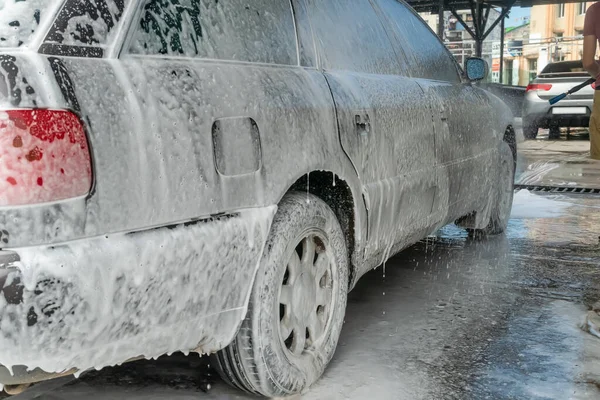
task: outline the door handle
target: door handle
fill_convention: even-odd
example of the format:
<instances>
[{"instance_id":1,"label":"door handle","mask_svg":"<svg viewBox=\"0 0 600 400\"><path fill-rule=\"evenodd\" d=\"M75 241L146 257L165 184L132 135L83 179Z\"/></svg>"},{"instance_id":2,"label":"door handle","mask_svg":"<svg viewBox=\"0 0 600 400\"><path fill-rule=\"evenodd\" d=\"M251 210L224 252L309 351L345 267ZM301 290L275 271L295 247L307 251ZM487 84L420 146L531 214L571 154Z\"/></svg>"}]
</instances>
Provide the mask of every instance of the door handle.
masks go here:
<instances>
[{"instance_id":1,"label":"door handle","mask_svg":"<svg viewBox=\"0 0 600 400\"><path fill-rule=\"evenodd\" d=\"M448 121L448 117L447 116L446 111L443 107L440 112L440 117L441 121L445 122Z\"/></svg>"},{"instance_id":2,"label":"door handle","mask_svg":"<svg viewBox=\"0 0 600 400\"><path fill-rule=\"evenodd\" d=\"M369 114L366 112L357 112L354 117L354 121L356 129L358 135L365 136L370 133L371 126Z\"/></svg>"},{"instance_id":3,"label":"door handle","mask_svg":"<svg viewBox=\"0 0 600 400\"><path fill-rule=\"evenodd\" d=\"M171 75L174 77L179 78L185 75L189 78L193 78L192 77L190 70L186 68L182 69L175 69L171 71Z\"/></svg>"}]
</instances>

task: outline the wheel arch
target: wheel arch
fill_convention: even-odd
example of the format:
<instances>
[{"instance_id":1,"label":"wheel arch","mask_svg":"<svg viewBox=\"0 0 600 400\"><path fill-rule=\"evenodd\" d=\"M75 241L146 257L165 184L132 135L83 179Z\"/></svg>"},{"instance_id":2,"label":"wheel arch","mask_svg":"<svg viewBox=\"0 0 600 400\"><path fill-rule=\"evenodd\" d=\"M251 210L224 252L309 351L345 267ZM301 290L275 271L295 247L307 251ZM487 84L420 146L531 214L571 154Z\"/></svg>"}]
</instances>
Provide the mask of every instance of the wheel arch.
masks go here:
<instances>
[{"instance_id":1,"label":"wheel arch","mask_svg":"<svg viewBox=\"0 0 600 400\"><path fill-rule=\"evenodd\" d=\"M514 128L512 125L508 125L505 130L503 137L503 142L508 144L513 154L513 158L516 164L517 156L517 144L516 133Z\"/></svg>"},{"instance_id":2,"label":"wheel arch","mask_svg":"<svg viewBox=\"0 0 600 400\"><path fill-rule=\"evenodd\" d=\"M517 156L517 144L516 133L513 126L509 124L506 127L501 142L498 142L498 146L497 150L498 154L498 161L500 161L500 155L502 150L502 146L506 143L510 148L513 158L514 166L516 170ZM487 215L483 218L478 216L481 211L474 211L466 215L455 220L455 224L463 228L470 230L479 229L482 223L488 219ZM493 182L500 182L499 168L496 176L496 169L493 176L490 176Z\"/></svg>"},{"instance_id":3,"label":"wheel arch","mask_svg":"<svg viewBox=\"0 0 600 400\"><path fill-rule=\"evenodd\" d=\"M349 183L344 179L330 171L319 170L315 170L300 176L290 187L287 192L296 191L309 193L318 197L322 200L332 209L340 224L344 234L350 263L349 280L349 289L356 283L358 267L362 261L362 256L360 243L362 243L359 231L361 225L360 220L360 202L363 196L355 196Z\"/></svg>"}]
</instances>

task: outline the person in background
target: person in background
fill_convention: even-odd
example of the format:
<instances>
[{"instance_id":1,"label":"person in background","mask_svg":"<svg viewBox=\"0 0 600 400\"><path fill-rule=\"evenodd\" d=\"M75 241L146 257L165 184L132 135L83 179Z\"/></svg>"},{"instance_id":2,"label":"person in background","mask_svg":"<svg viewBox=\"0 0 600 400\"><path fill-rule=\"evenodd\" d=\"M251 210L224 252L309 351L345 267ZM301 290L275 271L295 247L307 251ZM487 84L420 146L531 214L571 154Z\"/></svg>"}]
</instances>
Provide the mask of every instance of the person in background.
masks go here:
<instances>
[{"instance_id":1,"label":"person in background","mask_svg":"<svg viewBox=\"0 0 600 400\"><path fill-rule=\"evenodd\" d=\"M592 159L600 160L600 69L600 65L595 58L598 40L600 39L600 2L596 2L587 9L584 24L583 62L583 66L589 74L597 80L592 113L590 120L590 155Z\"/></svg>"}]
</instances>

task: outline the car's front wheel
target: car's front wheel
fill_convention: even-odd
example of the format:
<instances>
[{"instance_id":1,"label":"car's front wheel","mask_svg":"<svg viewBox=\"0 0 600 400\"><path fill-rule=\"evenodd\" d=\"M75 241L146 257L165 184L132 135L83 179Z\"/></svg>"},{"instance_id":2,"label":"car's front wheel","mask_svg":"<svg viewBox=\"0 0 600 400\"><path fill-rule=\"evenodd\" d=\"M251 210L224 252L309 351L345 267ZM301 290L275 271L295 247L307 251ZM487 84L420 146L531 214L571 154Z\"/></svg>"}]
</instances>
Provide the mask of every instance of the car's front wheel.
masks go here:
<instances>
[{"instance_id":1,"label":"car's front wheel","mask_svg":"<svg viewBox=\"0 0 600 400\"><path fill-rule=\"evenodd\" d=\"M269 397L288 396L306 390L321 376L335 351L343 323L348 286L348 255L344 235L333 211L319 198L305 193L293 192L284 197L276 214L253 286L247 315L234 341L225 349L213 356L220 375L226 382L245 391Z\"/></svg>"},{"instance_id":2,"label":"car's front wheel","mask_svg":"<svg viewBox=\"0 0 600 400\"><path fill-rule=\"evenodd\" d=\"M537 138L538 133L539 129L539 126L535 124L527 124L523 126L523 130L524 138L528 140L532 140Z\"/></svg>"},{"instance_id":3,"label":"car's front wheel","mask_svg":"<svg viewBox=\"0 0 600 400\"><path fill-rule=\"evenodd\" d=\"M498 234L502 233L506 230L510 216L512 208L514 193L514 182L516 163L514 151L507 143L503 143L501 148L500 161L500 174L496 191L496 196L493 200L491 211L489 224L483 229L481 233L488 235Z\"/></svg>"}]
</instances>

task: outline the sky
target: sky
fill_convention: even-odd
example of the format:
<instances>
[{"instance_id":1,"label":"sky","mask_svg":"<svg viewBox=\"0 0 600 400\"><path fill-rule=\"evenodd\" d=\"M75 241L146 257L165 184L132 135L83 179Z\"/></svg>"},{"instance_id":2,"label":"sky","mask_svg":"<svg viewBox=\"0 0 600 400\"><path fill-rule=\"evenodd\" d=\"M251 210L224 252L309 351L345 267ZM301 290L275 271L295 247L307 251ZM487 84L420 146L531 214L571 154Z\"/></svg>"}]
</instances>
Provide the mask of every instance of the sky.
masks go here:
<instances>
[{"instance_id":1,"label":"sky","mask_svg":"<svg viewBox=\"0 0 600 400\"><path fill-rule=\"evenodd\" d=\"M513 7L509 14L510 16L505 22L505 27L510 27L519 26L524 23L523 17L530 17L531 8Z\"/></svg>"}]
</instances>

